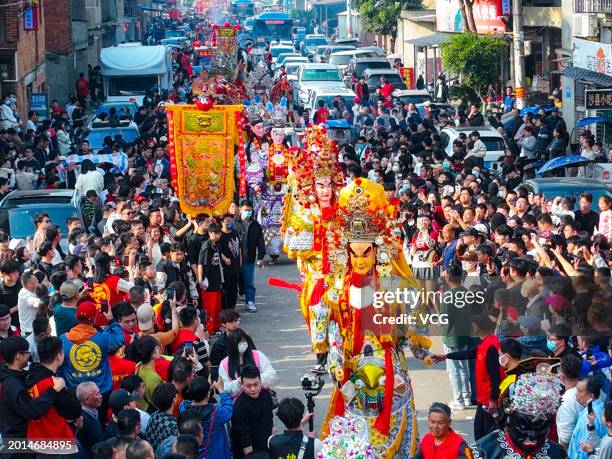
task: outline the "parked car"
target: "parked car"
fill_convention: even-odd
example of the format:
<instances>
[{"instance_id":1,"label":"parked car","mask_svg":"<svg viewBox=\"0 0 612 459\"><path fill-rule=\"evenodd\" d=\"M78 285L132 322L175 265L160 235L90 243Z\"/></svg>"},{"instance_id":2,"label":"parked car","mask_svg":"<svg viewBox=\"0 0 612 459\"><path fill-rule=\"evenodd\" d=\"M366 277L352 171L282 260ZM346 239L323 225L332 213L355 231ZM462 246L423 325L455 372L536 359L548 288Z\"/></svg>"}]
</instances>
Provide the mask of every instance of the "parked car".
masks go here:
<instances>
[{"instance_id":1,"label":"parked car","mask_svg":"<svg viewBox=\"0 0 612 459\"><path fill-rule=\"evenodd\" d=\"M329 56L334 53L342 51L348 51L357 49L354 46L350 45L328 45L325 50L321 58L321 62L323 63L329 61Z\"/></svg>"},{"instance_id":2,"label":"parked car","mask_svg":"<svg viewBox=\"0 0 612 459\"><path fill-rule=\"evenodd\" d=\"M308 58L312 63L313 61L314 55L318 46L324 45L328 44L328 40L324 35L314 34L306 35L300 47L300 50L304 56Z\"/></svg>"},{"instance_id":3,"label":"parked car","mask_svg":"<svg viewBox=\"0 0 612 459\"><path fill-rule=\"evenodd\" d=\"M423 117L423 104L426 102L434 102L431 96L427 90L415 90L405 89L403 90L397 90L393 92L393 96L398 98L403 104L412 103L416 104L418 109ZM443 104L435 104L441 106L445 104Z\"/></svg>"},{"instance_id":4,"label":"parked car","mask_svg":"<svg viewBox=\"0 0 612 459\"><path fill-rule=\"evenodd\" d=\"M322 63L324 62L323 58L326 50L330 45L321 45L317 47L313 57L313 62L316 63Z\"/></svg>"},{"instance_id":5,"label":"parked car","mask_svg":"<svg viewBox=\"0 0 612 459\"><path fill-rule=\"evenodd\" d=\"M348 45L352 46L356 48L360 46L360 41L356 38L340 38L335 41L336 46L337 45Z\"/></svg>"},{"instance_id":6,"label":"parked car","mask_svg":"<svg viewBox=\"0 0 612 459\"><path fill-rule=\"evenodd\" d=\"M310 91L310 94L307 102L305 108L309 109L310 115L310 121L313 122L312 118L318 106L319 100L324 100L328 109L331 109L334 100L338 98L342 98L347 108L350 110L353 104L353 100L356 98L356 94L351 89L345 88L317 88Z\"/></svg>"},{"instance_id":7,"label":"parked car","mask_svg":"<svg viewBox=\"0 0 612 459\"><path fill-rule=\"evenodd\" d=\"M276 66L276 70L279 70L286 67L288 64L293 63L293 64L298 63L302 63L306 64L309 63L308 59L300 55L295 56L291 55L293 56L288 56L284 58L282 62L277 61Z\"/></svg>"},{"instance_id":8,"label":"parked car","mask_svg":"<svg viewBox=\"0 0 612 459\"><path fill-rule=\"evenodd\" d=\"M395 69L366 69L363 73L363 77L371 92L375 91L375 89L381 85L380 77L385 76L386 80L394 86L395 90L406 90L407 88L403 79Z\"/></svg>"},{"instance_id":9,"label":"parked car","mask_svg":"<svg viewBox=\"0 0 612 459\"><path fill-rule=\"evenodd\" d=\"M329 64L305 64L298 71L297 79L293 84L293 102L296 108L301 108L307 103L309 95L309 91L318 88L330 88L341 89L346 87L342 80L339 70L336 66Z\"/></svg>"},{"instance_id":10,"label":"parked car","mask_svg":"<svg viewBox=\"0 0 612 459\"><path fill-rule=\"evenodd\" d=\"M503 136L496 130L490 127L482 127L478 128L470 127L460 127L456 128L445 128L440 132L441 146L449 157L453 156L452 144L458 138L460 133L468 135L474 131L479 132L481 141L485 144L487 151L484 158L484 164L486 168L493 170L501 169L499 159L504 156L505 152L508 148Z\"/></svg>"},{"instance_id":11,"label":"parked car","mask_svg":"<svg viewBox=\"0 0 612 459\"><path fill-rule=\"evenodd\" d=\"M349 62L345 73L347 77L351 77L354 73L357 78L360 78L366 69L393 69L388 59L384 58L376 57L353 57Z\"/></svg>"},{"instance_id":12,"label":"parked car","mask_svg":"<svg viewBox=\"0 0 612 459\"><path fill-rule=\"evenodd\" d=\"M377 46L371 46L367 47L360 47L357 49L362 50L366 50L375 52L377 56L381 57L385 57L385 53L383 49Z\"/></svg>"},{"instance_id":13,"label":"parked car","mask_svg":"<svg viewBox=\"0 0 612 459\"><path fill-rule=\"evenodd\" d=\"M5 196L0 203L0 228L14 239L25 239L32 236L35 232L33 220L37 213L45 212L49 215L51 222L59 227L63 237L60 245L66 254L68 249L66 220L70 217L75 217L79 219L83 228L84 228L81 212L81 197L74 190L56 189L54 190L40 190L14 191Z\"/></svg>"},{"instance_id":14,"label":"parked car","mask_svg":"<svg viewBox=\"0 0 612 459\"><path fill-rule=\"evenodd\" d=\"M557 177L550 177L548 178L537 178L527 180L521 183L520 187L526 187L529 192L534 193L542 193L547 200L560 196L573 196L578 203L581 194L586 193L591 193L593 197L593 202L597 203L600 197L605 195L612 196L612 190L605 183L600 180L589 178L565 177L561 178Z\"/></svg>"},{"instance_id":15,"label":"parked car","mask_svg":"<svg viewBox=\"0 0 612 459\"><path fill-rule=\"evenodd\" d=\"M270 51L272 58L273 65L276 61L279 55L283 53L294 53L295 51L292 45L280 44L274 44L270 46Z\"/></svg>"},{"instance_id":16,"label":"parked car","mask_svg":"<svg viewBox=\"0 0 612 459\"><path fill-rule=\"evenodd\" d=\"M297 75L299 68L306 63L300 62L290 62L285 65L284 68L287 81L292 82L297 80ZM282 69L279 69L275 74L275 81L279 81L277 80L280 79L280 74Z\"/></svg>"},{"instance_id":17,"label":"parked car","mask_svg":"<svg viewBox=\"0 0 612 459\"><path fill-rule=\"evenodd\" d=\"M112 123L108 121L103 122L98 119L94 119L90 124L84 134L84 138L90 143L90 149L94 152L100 151L104 145L104 138L108 136L112 137L114 139L117 134L120 134L126 143L134 143L139 137L139 131L137 125L132 120L121 120L117 123Z\"/></svg>"},{"instance_id":18,"label":"parked car","mask_svg":"<svg viewBox=\"0 0 612 459\"><path fill-rule=\"evenodd\" d=\"M103 114L101 113L109 114L111 108L114 107L117 113L120 114L124 108L128 111L132 118L137 112L139 107L136 101L124 101L106 102L99 105L96 111L96 114Z\"/></svg>"},{"instance_id":19,"label":"parked car","mask_svg":"<svg viewBox=\"0 0 612 459\"><path fill-rule=\"evenodd\" d=\"M336 52L329 56L328 63L338 66L341 72L344 74L346 70L351 59L361 57L376 57L376 55L373 51L354 49L356 50L351 50Z\"/></svg>"}]
</instances>

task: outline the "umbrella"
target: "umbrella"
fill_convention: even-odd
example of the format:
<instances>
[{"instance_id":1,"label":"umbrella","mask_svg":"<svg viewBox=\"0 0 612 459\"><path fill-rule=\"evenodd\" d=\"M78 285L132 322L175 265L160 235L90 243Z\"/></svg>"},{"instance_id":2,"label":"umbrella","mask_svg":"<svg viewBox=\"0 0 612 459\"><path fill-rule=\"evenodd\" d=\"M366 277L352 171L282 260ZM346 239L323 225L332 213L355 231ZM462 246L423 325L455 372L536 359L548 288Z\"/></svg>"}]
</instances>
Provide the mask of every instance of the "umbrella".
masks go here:
<instances>
[{"instance_id":1,"label":"umbrella","mask_svg":"<svg viewBox=\"0 0 612 459\"><path fill-rule=\"evenodd\" d=\"M593 161L583 156L577 155L568 155L570 156L565 156L554 158L548 161L538 170L538 174L542 174L549 171L563 167L583 165Z\"/></svg>"},{"instance_id":2,"label":"umbrella","mask_svg":"<svg viewBox=\"0 0 612 459\"><path fill-rule=\"evenodd\" d=\"M576 127L583 127L592 124L605 123L609 121L605 118L601 117L588 117L580 120L576 123Z\"/></svg>"}]
</instances>

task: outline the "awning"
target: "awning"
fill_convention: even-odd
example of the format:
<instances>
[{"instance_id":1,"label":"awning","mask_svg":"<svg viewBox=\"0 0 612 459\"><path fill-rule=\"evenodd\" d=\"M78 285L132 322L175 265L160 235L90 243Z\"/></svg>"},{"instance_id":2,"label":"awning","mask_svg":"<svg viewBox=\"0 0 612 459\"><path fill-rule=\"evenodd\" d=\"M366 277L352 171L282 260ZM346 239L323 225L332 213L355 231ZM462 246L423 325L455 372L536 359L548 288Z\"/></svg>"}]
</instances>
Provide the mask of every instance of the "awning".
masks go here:
<instances>
[{"instance_id":1,"label":"awning","mask_svg":"<svg viewBox=\"0 0 612 459\"><path fill-rule=\"evenodd\" d=\"M590 70L577 67L569 67L562 70L561 74L575 80L585 80L596 85L604 87L608 87L612 86L612 76L610 76L595 72Z\"/></svg>"},{"instance_id":2,"label":"awning","mask_svg":"<svg viewBox=\"0 0 612 459\"><path fill-rule=\"evenodd\" d=\"M440 45L446 38L452 35L451 33L438 32L422 37L405 40L405 43L411 44L415 46L426 47L432 47Z\"/></svg>"}]
</instances>

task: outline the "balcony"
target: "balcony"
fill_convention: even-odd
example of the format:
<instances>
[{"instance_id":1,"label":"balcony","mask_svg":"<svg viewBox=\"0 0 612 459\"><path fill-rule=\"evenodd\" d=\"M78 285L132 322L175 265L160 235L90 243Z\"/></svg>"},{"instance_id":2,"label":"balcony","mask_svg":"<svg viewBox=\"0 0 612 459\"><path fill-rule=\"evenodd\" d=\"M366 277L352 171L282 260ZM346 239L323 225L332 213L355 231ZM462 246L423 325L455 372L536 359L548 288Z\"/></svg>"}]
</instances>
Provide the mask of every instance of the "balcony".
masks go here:
<instances>
[{"instance_id":1,"label":"balcony","mask_svg":"<svg viewBox=\"0 0 612 459\"><path fill-rule=\"evenodd\" d=\"M612 10L612 0L574 0L574 13L610 13Z\"/></svg>"}]
</instances>

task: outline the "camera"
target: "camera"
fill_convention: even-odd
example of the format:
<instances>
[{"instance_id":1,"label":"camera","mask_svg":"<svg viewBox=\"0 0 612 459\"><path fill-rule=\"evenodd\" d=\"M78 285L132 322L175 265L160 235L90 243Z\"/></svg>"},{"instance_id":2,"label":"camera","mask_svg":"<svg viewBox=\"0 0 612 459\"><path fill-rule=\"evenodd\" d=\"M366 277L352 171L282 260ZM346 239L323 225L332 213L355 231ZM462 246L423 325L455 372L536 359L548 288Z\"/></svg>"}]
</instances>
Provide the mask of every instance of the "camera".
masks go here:
<instances>
[{"instance_id":1,"label":"camera","mask_svg":"<svg viewBox=\"0 0 612 459\"><path fill-rule=\"evenodd\" d=\"M322 389L324 385L323 379L319 376L315 377L306 373L301 380L302 389L306 392L311 392L317 395Z\"/></svg>"}]
</instances>

